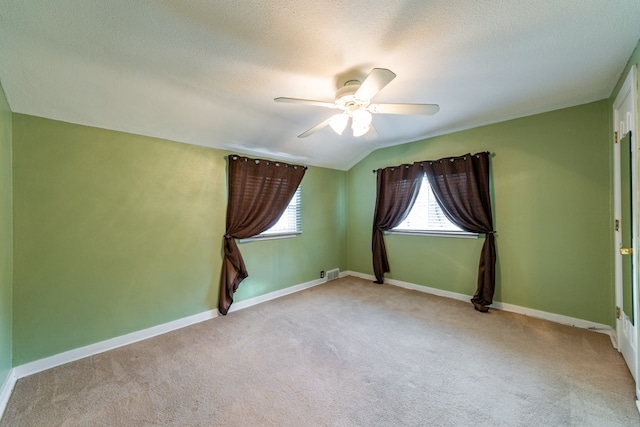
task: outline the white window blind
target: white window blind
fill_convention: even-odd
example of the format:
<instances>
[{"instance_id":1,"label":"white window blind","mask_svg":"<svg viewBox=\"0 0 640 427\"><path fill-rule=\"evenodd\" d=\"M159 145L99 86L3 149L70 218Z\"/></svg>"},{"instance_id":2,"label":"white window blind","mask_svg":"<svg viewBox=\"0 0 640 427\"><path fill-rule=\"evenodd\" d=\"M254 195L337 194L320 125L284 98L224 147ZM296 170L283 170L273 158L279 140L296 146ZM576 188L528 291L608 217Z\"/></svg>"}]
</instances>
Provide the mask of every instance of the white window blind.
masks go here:
<instances>
[{"instance_id":1,"label":"white window blind","mask_svg":"<svg viewBox=\"0 0 640 427\"><path fill-rule=\"evenodd\" d=\"M458 232L464 231L448 220L437 201L425 174L422 182L420 190L416 199L415 203L406 219L392 230L397 231L426 232L432 231L439 232L445 231Z\"/></svg>"},{"instance_id":2,"label":"white window blind","mask_svg":"<svg viewBox=\"0 0 640 427\"><path fill-rule=\"evenodd\" d=\"M299 234L302 232L301 221L301 186L299 186L284 212L276 224L256 237L269 237L279 235L286 235Z\"/></svg>"}]
</instances>

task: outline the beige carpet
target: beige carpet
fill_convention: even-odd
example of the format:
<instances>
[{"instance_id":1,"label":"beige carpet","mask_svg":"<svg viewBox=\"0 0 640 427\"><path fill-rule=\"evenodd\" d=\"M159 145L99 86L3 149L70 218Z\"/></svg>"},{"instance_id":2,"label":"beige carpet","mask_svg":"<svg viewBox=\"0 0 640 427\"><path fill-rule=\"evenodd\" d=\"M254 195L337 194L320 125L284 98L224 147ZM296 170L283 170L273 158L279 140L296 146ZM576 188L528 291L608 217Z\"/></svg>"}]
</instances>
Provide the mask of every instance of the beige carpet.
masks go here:
<instances>
[{"instance_id":1,"label":"beige carpet","mask_svg":"<svg viewBox=\"0 0 640 427\"><path fill-rule=\"evenodd\" d=\"M46 371L18 381L0 426L419 426L640 426L631 375L606 335L495 310L487 314L477 313L469 304L349 277L151 339Z\"/></svg>"}]
</instances>

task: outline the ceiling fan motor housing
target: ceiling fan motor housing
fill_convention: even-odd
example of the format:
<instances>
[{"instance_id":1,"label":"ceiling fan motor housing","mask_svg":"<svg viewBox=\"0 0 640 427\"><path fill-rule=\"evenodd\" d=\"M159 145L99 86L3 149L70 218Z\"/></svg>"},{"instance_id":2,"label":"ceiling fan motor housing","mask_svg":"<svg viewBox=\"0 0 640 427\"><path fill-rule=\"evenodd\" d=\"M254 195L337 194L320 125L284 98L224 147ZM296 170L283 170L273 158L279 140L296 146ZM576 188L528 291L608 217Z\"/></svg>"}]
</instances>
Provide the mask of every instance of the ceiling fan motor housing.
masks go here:
<instances>
[{"instance_id":1,"label":"ceiling fan motor housing","mask_svg":"<svg viewBox=\"0 0 640 427\"><path fill-rule=\"evenodd\" d=\"M383 104L371 104L371 99L397 76L389 69L375 68L362 80L353 78L345 82L342 87L337 89L334 103L307 99L280 97L273 99L277 102L283 102L313 105L333 109L340 109L342 113L335 114L317 125L299 135L298 138L304 138L329 125L340 135L349 121L352 120L353 137L364 136L375 138L377 133L371 122L373 113L395 114L431 115L439 111L439 106L435 104L411 104L405 103Z\"/></svg>"},{"instance_id":2,"label":"ceiling fan motor housing","mask_svg":"<svg viewBox=\"0 0 640 427\"><path fill-rule=\"evenodd\" d=\"M364 108L369 104L370 100L362 100L355 98L355 94L361 86L360 82L356 80L350 80L345 82L344 86L338 89L336 93L335 101L338 106L346 110L356 110Z\"/></svg>"}]
</instances>

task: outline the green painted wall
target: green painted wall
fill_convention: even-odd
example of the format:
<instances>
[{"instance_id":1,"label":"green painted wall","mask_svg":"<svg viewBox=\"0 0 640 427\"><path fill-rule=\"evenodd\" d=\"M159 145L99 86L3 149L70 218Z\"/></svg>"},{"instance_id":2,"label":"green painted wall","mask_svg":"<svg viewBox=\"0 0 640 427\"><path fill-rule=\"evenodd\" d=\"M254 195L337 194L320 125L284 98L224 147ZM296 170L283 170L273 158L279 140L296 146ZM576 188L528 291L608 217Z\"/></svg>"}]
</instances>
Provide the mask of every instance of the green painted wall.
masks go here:
<instances>
[{"instance_id":1,"label":"green painted wall","mask_svg":"<svg viewBox=\"0 0 640 427\"><path fill-rule=\"evenodd\" d=\"M226 206L226 152L213 149L15 114L13 118L14 171L14 365L20 364L215 308L217 303ZM297 238L243 244L241 248L251 277L241 284L236 301L315 279L320 269L345 266L346 237L345 224L345 172L310 168L303 182L303 235ZM324 238L335 231L336 235L329 240ZM311 198L305 194L318 191Z\"/></svg>"},{"instance_id":2,"label":"green painted wall","mask_svg":"<svg viewBox=\"0 0 640 427\"><path fill-rule=\"evenodd\" d=\"M498 260L495 300L521 306L611 325L613 321L613 278L610 200L611 153L608 133L609 102L603 101L467 130L425 140L375 151L348 172L348 266L350 270L371 274L371 232L375 195L375 176L372 169L409 162L486 151L492 152L492 191ZM475 292L478 258L483 239L475 240L435 237L391 235L386 237L391 273L385 277L469 295Z\"/></svg>"},{"instance_id":3,"label":"green painted wall","mask_svg":"<svg viewBox=\"0 0 640 427\"><path fill-rule=\"evenodd\" d=\"M4 383L12 366L12 283L13 279L12 196L12 114L3 90L0 85L0 388Z\"/></svg>"}]
</instances>

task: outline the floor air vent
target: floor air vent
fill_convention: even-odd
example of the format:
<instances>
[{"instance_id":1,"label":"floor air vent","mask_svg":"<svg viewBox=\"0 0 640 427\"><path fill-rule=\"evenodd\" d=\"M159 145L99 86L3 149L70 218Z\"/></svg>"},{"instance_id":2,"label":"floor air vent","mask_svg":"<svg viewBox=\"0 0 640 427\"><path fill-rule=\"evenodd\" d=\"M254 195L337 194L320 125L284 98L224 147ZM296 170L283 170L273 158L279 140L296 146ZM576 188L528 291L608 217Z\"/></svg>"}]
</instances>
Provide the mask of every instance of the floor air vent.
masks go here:
<instances>
[{"instance_id":1,"label":"floor air vent","mask_svg":"<svg viewBox=\"0 0 640 427\"><path fill-rule=\"evenodd\" d=\"M329 281L334 280L339 278L339 269L335 269L327 271L327 276L326 274L327 279L325 280Z\"/></svg>"}]
</instances>

